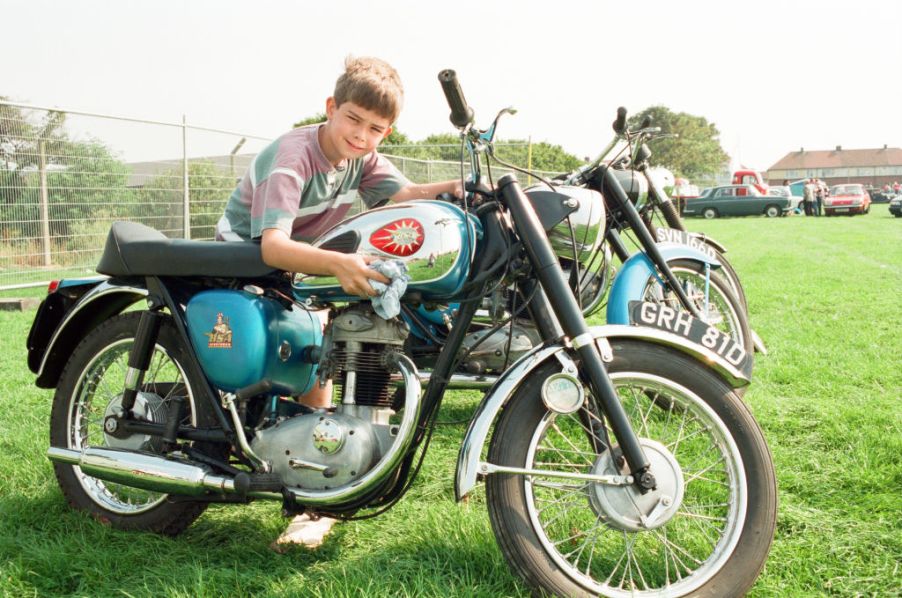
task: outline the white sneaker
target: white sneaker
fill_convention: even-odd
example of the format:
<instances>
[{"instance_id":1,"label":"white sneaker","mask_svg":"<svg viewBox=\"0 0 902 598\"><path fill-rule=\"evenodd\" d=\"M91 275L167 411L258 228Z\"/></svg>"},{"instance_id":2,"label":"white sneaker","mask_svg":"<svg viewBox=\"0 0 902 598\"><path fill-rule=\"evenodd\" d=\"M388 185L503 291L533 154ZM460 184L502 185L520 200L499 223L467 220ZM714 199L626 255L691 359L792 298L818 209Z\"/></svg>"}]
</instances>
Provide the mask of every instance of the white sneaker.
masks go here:
<instances>
[{"instance_id":1,"label":"white sneaker","mask_svg":"<svg viewBox=\"0 0 902 598\"><path fill-rule=\"evenodd\" d=\"M329 517L320 517L312 520L306 513L295 517L284 531L271 546L274 550L281 552L288 545L301 545L311 548L319 547L337 520Z\"/></svg>"}]
</instances>

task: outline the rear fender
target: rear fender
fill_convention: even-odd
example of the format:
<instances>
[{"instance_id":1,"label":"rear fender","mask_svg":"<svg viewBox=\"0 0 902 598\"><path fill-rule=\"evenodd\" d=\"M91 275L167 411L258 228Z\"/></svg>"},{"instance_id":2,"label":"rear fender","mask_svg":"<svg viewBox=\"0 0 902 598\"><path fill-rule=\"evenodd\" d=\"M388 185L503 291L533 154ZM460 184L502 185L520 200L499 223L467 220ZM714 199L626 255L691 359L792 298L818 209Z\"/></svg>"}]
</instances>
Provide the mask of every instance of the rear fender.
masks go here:
<instances>
[{"instance_id":1,"label":"rear fender","mask_svg":"<svg viewBox=\"0 0 902 598\"><path fill-rule=\"evenodd\" d=\"M87 291L64 315L43 348L39 342L32 348L32 334L29 338L29 365L37 376L35 384L41 388L54 388L58 382L62 370L76 346L91 330L107 319L123 311L131 305L145 298L149 294L147 289L120 281L106 279ZM33 332L39 325L37 319L43 316L40 310L33 325Z\"/></svg>"},{"instance_id":2,"label":"rear fender","mask_svg":"<svg viewBox=\"0 0 902 598\"><path fill-rule=\"evenodd\" d=\"M614 280L609 297L606 320L608 324L629 325L629 301L642 301L647 282L651 276L657 276L657 271L653 263L644 252L637 252L624 263ZM693 247L675 243L657 243L658 248L667 263L673 260L686 259L708 264L714 269L722 267L717 259Z\"/></svg>"},{"instance_id":3,"label":"rear fender","mask_svg":"<svg viewBox=\"0 0 902 598\"><path fill-rule=\"evenodd\" d=\"M523 382L528 379L529 374L545 363L553 360L559 363L562 371L576 371L576 365L569 355L570 348L559 342L540 345L522 357L498 379L484 397L471 420L459 453L455 483L455 494L458 501L463 499L475 486L480 473L481 457L486 448L486 443L493 424L501 411ZM612 350L611 342L620 339L628 339L668 346L693 358L710 368L728 384L735 388L747 385L750 381L748 377L722 357L710 350L683 337L663 330L634 326L606 325L590 327L590 332L599 344L603 356Z\"/></svg>"}]
</instances>

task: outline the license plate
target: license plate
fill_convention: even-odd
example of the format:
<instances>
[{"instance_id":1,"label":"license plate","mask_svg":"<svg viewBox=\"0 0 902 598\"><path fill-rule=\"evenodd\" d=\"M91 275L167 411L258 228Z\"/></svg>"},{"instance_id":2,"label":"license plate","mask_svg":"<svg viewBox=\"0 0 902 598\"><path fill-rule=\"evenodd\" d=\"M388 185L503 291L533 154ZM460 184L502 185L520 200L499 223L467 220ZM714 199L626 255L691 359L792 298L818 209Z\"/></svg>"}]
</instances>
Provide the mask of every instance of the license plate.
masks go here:
<instances>
[{"instance_id":1,"label":"license plate","mask_svg":"<svg viewBox=\"0 0 902 598\"><path fill-rule=\"evenodd\" d=\"M835 211L838 212L848 212L850 208L846 207L842 208L836 208Z\"/></svg>"},{"instance_id":2,"label":"license plate","mask_svg":"<svg viewBox=\"0 0 902 598\"><path fill-rule=\"evenodd\" d=\"M747 353L744 348L728 335L683 311L678 311L668 306L656 303L636 301L631 301L629 305L630 311L630 320L631 324L660 329L681 336L710 350L741 371L749 379L752 369L752 356Z\"/></svg>"},{"instance_id":3,"label":"license plate","mask_svg":"<svg viewBox=\"0 0 902 598\"><path fill-rule=\"evenodd\" d=\"M705 254L712 260L716 261L716 256L712 247L696 236L680 230L661 227L656 227L656 239L658 243L666 242L675 243L689 246Z\"/></svg>"}]
</instances>

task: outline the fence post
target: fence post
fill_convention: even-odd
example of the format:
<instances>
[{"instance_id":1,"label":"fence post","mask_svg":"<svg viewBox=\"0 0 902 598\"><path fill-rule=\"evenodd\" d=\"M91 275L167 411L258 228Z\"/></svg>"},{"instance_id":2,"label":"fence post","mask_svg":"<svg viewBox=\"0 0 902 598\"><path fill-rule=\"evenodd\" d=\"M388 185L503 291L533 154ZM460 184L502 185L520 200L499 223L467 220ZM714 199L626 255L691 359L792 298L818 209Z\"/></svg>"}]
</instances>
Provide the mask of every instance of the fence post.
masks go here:
<instances>
[{"instance_id":1,"label":"fence post","mask_svg":"<svg viewBox=\"0 0 902 598\"><path fill-rule=\"evenodd\" d=\"M189 180L187 150L187 126L186 115L183 113L182 126L183 133L182 137L183 151L183 239L191 239L190 222L190 199Z\"/></svg>"},{"instance_id":2,"label":"fence post","mask_svg":"<svg viewBox=\"0 0 902 598\"><path fill-rule=\"evenodd\" d=\"M47 177L45 150L45 143L43 139L39 141L39 161L40 183L40 214L42 230L42 238L43 258L44 266L51 266L51 260L50 230L49 221L49 207Z\"/></svg>"}]
</instances>

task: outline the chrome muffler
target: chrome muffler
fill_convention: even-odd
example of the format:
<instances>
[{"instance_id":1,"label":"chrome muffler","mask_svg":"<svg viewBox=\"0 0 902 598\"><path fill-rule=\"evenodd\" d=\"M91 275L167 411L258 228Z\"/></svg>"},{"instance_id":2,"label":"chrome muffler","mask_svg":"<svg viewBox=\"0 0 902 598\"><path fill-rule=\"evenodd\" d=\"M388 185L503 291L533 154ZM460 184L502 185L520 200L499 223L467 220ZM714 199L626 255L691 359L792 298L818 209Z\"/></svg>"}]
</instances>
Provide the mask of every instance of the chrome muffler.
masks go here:
<instances>
[{"instance_id":1,"label":"chrome muffler","mask_svg":"<svg viewBox=\"0 0 902 598\"><path fill-rule=\"evenodd\" d=\"M49 447L47 457L56 462L77 465L84 474L103 480L151 491L184 495L201 495L209 491L241 494L247 490L246 484L239 483L237 489L235 478L218 475L196 463L144 453L120 449L96 447L88 447L84 451L55 447Z\"/></svg>"},{"instance_id":2,"label":"chrome muffler","mask_svg":"<svg viewBox=\"0 0 902 598\"><path fill-rule=\"evenodd\" d=\"M282 493L269 490L252 489L251 477L243 472L234 477L218 475L201 464L181 459L115 448L89 447L82 451L50 446L47 455L52 461L78 466L84 474L99 479L156 492L195 496L211 491L256 498L283 499ZM412 442L421 407L421 387L415 366L406 356L396 354L397 365L405 381L405 409L396 440L378 463L368 472L360 478L337 488L324 490L288 489L300 503L312 505L330 505L357 498L372 489L395 470Z\"/></svg>"}]
</instances>

